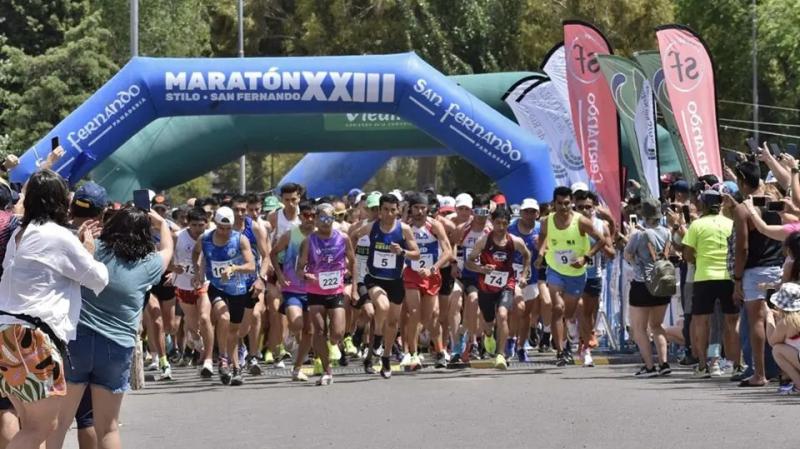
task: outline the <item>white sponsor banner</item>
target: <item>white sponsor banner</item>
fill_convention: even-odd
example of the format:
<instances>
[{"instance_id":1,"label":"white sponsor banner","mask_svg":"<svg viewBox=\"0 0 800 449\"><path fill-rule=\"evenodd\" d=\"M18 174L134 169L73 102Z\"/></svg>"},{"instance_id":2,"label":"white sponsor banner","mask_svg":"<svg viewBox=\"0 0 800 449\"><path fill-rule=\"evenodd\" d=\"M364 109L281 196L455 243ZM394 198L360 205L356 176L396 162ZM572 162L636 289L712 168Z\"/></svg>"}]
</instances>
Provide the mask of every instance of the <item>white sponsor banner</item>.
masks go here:
<instances>
[{"instance_id":1,"label":"white sponsor banner","mask_svg":"<svg viewBox=\"0 0 800 449\"><path fill-rule=\"evenodd\" d=\"M546 143L549 148L550 161L557 185L569 186L576 182L588 183L588 179L580 150L575 139L569 110L556 86L549 80L543 80L528 88L526 93L516 98L510 96L505 99L507 103L516 103L512 107L520 125Z\"/></svg>"},{"instance_id":2,"label":"white sponsor banner","mask_svg":"<svg viewBox=\"0 0 800 449\"><path fill-rule=\"evenodd\" d=\"M560 44L550 52L543 66L543 70L548 76L563 100L564 104L569 104L569 97L567 83L565 52L564 45Z\"/></svg>"},{"instance_id":3,"label":"white sponsor banner","mask_svg":"<svg viewBox=\"0 0 800 449\"><path fill-rule=\"evenodd\" d=\"M635 126L636 136L640 153L643 173L651 194L653 198L660 198L659 185L659 172L657 151L656 126L656 120L653 91L648 80L644 79L642 83L637 102L634 122Z\"/></svg>"}]
</instances>

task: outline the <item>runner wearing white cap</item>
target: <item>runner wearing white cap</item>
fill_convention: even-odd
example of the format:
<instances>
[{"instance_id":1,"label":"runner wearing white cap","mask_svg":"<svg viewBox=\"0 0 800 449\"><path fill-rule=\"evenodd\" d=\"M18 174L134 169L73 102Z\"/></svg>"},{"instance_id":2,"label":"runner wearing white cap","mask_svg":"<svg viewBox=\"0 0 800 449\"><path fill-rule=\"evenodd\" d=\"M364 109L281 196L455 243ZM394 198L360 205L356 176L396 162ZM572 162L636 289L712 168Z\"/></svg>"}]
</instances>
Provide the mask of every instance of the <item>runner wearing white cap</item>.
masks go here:
<instances>
[{"instance_id":1,"label":"runner wearing white cap","mask_svg":"<svg viewBox=\"0 0 800 449\"><path fill-rule=\"evenodd\" d=\"M515 294L515 305L511 322L513 326L511 334L516 336L516 352L520 362L527 362L528 358L524 348L524 344L528 337L531 326L537 323L540 313L544 315L550 313L549 300L546 310L542 313L542 302L537 300L540 295L538 271L531 269L525 286L517 286ZM526 247L531 254L530 260L538 259L538 242L541 226L538 220L540 209L538 202L531 198L525 198L519 206L520 218L512 223L508 230L509 234L519 237L524 242ZM523 253L515 252L513 266L517 280L523 280L522 273L524 265ZM506 350L506 357L510 356L509 352L513 352L515 346L511 343Z\"/></svg>"},{"instance_id":2,"label":"runner wearing white cap","mask_svg":"<svg viewBox=\"0 0 800 449\"><path fill-rule=\"evenodd\" d=\"M255 300L251 295L250 291L255 279L254 275L256 268L255 259L248 239L239 232L233 229L235 219L233 210L228 207L221 207L216 212L214 218L216 229L203 235L196 243L193 253L193 268L194 272L193 287L197 289L203 286L207 278L210 282L207 295L211 301L217 328L217 340L220 354L219 359L219 373L222 383L226 385L241 385L243 381L236 350L239 339L247 335L252 317L252 313L245 313L255 306Z\"/></svg>"}]
</instances>

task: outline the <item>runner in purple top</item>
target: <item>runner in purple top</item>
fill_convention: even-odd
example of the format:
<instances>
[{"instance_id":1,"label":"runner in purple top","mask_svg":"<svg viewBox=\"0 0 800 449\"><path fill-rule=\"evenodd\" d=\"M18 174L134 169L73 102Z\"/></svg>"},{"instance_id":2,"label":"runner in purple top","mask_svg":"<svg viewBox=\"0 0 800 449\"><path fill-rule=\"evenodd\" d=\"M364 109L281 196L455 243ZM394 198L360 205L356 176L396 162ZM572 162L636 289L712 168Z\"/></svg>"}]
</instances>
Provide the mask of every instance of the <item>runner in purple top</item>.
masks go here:
<instances>
[{"instance_id":1,"label":"runner in purple top","mask_svg":"<svg viewBox=\"0 0 800 449\"><path fill-rule=\"evenodd\" d=\"M345 329L344 288L344 278L347 271L354 272L355 257L352 243L344 234L333 228L335 210L331 204L323 203L317 207L316 231L310 234L301 244L297 266L298 276L304 275L310 315L314 330L313 344L315 353L322 359L323 373L316 385L328 385L332 383L330 355L325 336L325 328L329 329L329 339L332 346L338 346ZM326 327L326 318L330 321Z\"/></svg>"}]
</instances>

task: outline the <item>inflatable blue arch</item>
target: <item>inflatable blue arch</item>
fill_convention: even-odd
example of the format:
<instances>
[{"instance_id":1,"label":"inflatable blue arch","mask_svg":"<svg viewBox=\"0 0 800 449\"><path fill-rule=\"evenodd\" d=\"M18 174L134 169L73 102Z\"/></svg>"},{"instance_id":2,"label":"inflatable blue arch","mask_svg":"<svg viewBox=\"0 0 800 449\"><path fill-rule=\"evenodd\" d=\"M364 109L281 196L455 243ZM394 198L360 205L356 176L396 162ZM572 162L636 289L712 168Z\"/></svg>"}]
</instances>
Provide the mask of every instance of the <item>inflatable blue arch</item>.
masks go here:
<instances>
[{"instance_id":1,"label":"inflatable blue arch","mask_svg":"<svg viewBox=\"0 0 800 449\"><path fill-rule=\"evenodd\" d=\"M37 168L50 149L50 139L58 135L67 155L53 168L74 184L150 122L162 117L204 115L324 113L390 113L404 118L480 169L496 182L513 202L531 195L543 201L551 200L554 181L545 144L527 134L518 126L450 80L413 53L391 55L320 57L195 59L165 58L134 58L115 76L20 158L21 164L10 173L12 182L24 182Z\"/></svg>"}]
</instances>

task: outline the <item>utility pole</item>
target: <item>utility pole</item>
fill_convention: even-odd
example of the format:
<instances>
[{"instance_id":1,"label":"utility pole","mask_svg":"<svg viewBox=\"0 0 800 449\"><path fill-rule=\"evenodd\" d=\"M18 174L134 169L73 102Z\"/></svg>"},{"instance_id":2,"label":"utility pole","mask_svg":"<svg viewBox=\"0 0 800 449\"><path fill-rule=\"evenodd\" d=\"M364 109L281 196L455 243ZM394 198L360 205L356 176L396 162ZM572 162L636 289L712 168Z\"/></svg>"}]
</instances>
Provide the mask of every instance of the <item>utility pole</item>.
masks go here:
<instances>
[{"instance_id":1,"label":"utility pole","mask_svg":"<svg viewBox=\"0 0 800 449\"><path fill-rule=\"evenodd\" d=\"M238 0L238 56L242 59L244 56L244 41L243 18L243 0ZM246 192L246 155L242 155L240 158L240 193L243 194Z\"/></svg>"},{"instance_id":2,"label":"utility pole","mask_svg":"<svg viewBox=\"0 0 800 449\"><path fill-rule=\"evenodd\" d=\"M757 144L760 144L759 135L759 107L758 84L757 36L757 5L756 0L752 0L752 91L753 113L753 123L754 137Z\"/></svg>"},{"instance_id":3,"label":"utility pole","mask_svg":"<svg viewBox=\"0 0 800 449\"><path fill-rule=\"evenodd\" d=\"M135 57L139 55L138 40L138 28L139 17L138 0L130 0L130 47L131 57Z\"/></svg>"}]
</instances>

